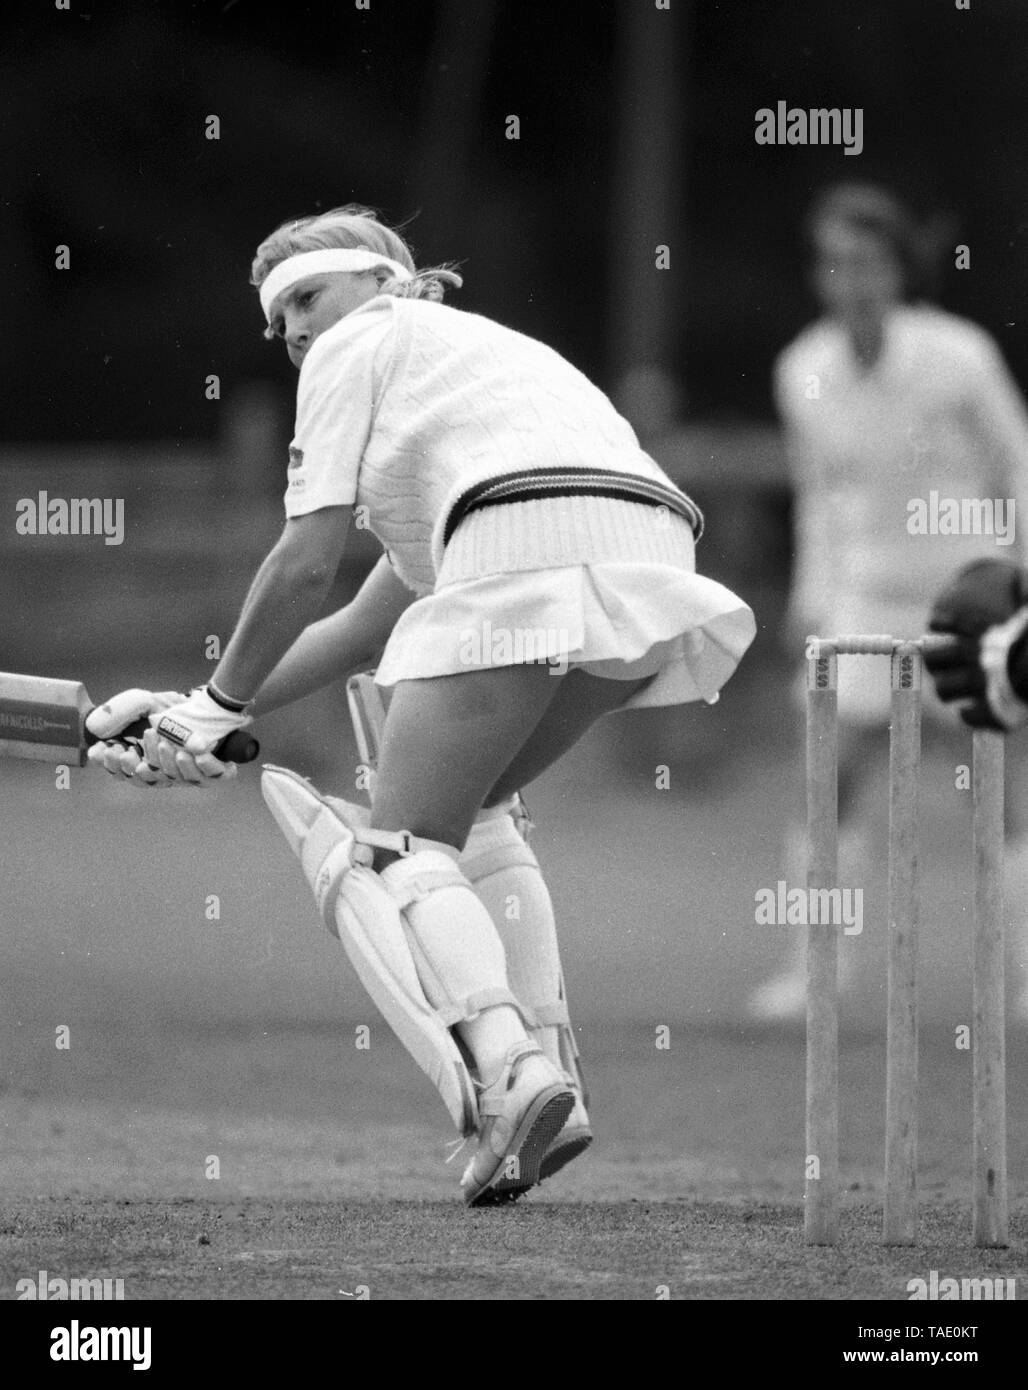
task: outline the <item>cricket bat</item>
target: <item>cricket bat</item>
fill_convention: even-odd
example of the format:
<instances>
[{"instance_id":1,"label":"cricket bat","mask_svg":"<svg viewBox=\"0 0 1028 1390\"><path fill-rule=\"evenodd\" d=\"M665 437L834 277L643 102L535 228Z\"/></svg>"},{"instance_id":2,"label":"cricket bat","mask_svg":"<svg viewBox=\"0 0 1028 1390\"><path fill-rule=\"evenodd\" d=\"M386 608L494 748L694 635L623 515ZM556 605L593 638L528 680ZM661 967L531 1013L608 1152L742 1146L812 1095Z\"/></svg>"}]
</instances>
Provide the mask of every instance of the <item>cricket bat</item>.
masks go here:
<instances>
[{"instance_id":1,"label":"cricket bat","mask_svg":"<svg viewBox=\"0 0 1028 1390\"><path fill-rule=\"evenodd\" d=\"M362 761L373 773L377 765L386 712L384 700L380 688L375 685L372 672L361 672L350 677L346 684L347 697L359 754Z\"/></svg>"},{"instance_id":2,"label":"cricket bat","mask_svg":"<svg viewBox=\"0 0 1028 1390\"><path fill-rule=\"evenodd\" d=\"M63 762L85 766L87 749L98 740L85 727L85 719L95 705L82 682L0 672L0 756ZM213 751L221 760L242 763L253 761L259 753L259 743L245 731L235 731L220 741ZM151 724L144 716L123 731L124 736L139 739Z\"/></svg>"}]
</instances>

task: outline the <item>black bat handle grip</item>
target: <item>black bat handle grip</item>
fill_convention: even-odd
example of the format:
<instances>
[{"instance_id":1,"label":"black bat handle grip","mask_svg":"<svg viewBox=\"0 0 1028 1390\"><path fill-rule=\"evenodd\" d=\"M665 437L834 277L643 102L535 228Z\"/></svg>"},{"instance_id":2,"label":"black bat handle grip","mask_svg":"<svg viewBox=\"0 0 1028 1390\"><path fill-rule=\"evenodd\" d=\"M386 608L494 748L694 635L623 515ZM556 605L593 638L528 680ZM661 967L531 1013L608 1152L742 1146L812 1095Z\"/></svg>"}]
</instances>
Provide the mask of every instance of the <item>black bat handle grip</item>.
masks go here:
<instances>
[{"instance_id":1,"label":"black bat handle grip","mask_svg":"<svg viewBox=\"0 0 1028 1390\"><path fill-rule=\"evenodd\" d=\"M220 760L238 763L246 763L256 760L260 750L259 742L245 731L238 730L229 734L214 747L213 752ZM136 720L117 736L138 739L152 726L146 717ZM85 740L88 747L100 740L86 728Z\"/></svg>"}]
</instances>

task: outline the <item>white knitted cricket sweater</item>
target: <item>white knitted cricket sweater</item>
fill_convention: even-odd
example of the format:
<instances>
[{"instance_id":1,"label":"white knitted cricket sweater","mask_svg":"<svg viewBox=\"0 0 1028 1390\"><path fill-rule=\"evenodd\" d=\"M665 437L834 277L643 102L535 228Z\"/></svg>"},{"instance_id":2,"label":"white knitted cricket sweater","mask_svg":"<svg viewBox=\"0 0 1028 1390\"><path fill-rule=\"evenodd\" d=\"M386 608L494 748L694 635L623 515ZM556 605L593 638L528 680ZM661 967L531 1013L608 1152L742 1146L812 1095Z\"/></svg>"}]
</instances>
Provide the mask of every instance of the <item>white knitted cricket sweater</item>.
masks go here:
<instances>
[{"instance_id":1,"label":"white knitted cricket sweater","mask_svg":"<svg viewBox=\"0 0 1028 1390\"><path fill-rule=\"evenodd\" d=\"M649 505L593 496L558 496L488 507L467 515L444 548L443 529L455 502L471 486L499 475L554 466L616 471L673 486L665 473L640 447L633 430L599 389L556 352L537 341L485 318L433 302L382 295L374 298L320 336L302 365L285 503L289 518L330 506L355 505L357 525L367 525L382 542L399 577L420 595L449 583L495 573L610 560L650 560L692 566L693 532L687 520Z\"/></svg>"}]
</instances>

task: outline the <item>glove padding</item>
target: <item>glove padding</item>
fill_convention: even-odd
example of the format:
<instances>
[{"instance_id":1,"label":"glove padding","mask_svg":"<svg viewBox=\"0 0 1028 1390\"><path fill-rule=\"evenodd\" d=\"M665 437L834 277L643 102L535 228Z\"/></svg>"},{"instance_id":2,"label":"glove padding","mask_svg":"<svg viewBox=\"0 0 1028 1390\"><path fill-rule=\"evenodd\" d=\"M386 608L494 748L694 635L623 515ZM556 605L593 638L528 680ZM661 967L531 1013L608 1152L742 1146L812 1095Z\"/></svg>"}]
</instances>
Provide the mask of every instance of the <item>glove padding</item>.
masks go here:
<instances>
[{"instance_id":1,"label":"glove padding","mask_svg":"<svg viewBox=\"0 0 1028 1390\"><path fill-rule=\"evenodd\" d=\"M235 777L237 764L219 760L211 750L227 735L250 725L253 721L246 711L230 711L212 699L205 687L199 687L164 712L154 728L144 733L143 746L147 759L172 780L202 785L218 779Z\"/></svg>"},{"instance_id":2,"label":"glove padding","mask_svg":"<svg viewBox=\"0 0 1028 1390\"><path fill-rule=\"evenodd\" d=\"M1028 719L1028 703L1022 713L1017 707L1028 699L1028 635L1015 624L1005 627L1028 603L1028 572L1012 561L987 559L968 565L936 599L929 621L930 631L951 636L956 640L950 650L925 652L925 665L933 678L938 697L945 702L967 701L960 712L962 720L971 727L1005 731ZM1007 695L1004 699L1001 687L1006 687Z\"/></svg>"},{"instance_id":3,"label":"glove padding","mask_svg":"<svg viewBox=\"0 0 1028 1390\"><path fill-rule=\"evenodd\" d=\"M94 766L101 767L111 775L130 780L137 784L155 788L172 786L175 780L166 776L158 766L149 764L144 755L142 742L136 738L118 737L140 718L153 716L181 702L183 695L178 691L153 692L133 687L116 695L90 712L85 721L85 726L100 742L95 743L87 750L87 761Z\"/></svg>"}]
</instances>

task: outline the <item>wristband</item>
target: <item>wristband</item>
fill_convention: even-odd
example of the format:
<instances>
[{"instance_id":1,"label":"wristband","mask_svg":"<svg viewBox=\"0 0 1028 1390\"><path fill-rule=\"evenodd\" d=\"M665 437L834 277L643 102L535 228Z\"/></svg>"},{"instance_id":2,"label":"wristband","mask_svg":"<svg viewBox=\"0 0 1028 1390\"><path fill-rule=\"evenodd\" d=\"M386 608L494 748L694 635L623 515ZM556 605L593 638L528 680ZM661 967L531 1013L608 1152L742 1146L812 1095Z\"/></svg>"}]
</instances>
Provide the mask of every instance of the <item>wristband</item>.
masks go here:
<instances>
[{"instance_id":1,"label":"wristband","mask_svg":"<svg viewBox=\"0 0 1028 1390\"><path fill-rule=\"evenodd\" d=\"M240 702L225 694L216 687L212 681L208 681L205 687L207 693L212 700L226 711L237 714L245 711L250 701Z\"/></svg>"},{"instance_id":2,"label":"wristband","mask_svg":"<svg viewBox=\"0 0 1028 1390\"><path fill-rule=\"evenodd\" d=\"M980 662L986 684L985 695L987 703L996 720L1009 732L1028 722L1028 706L1015 692L1011 683L1008 669L1010 652L1018 640L1028 629L1028 605L1020 610L1004 623L988 628L982 635L980 645Z\"/></svg>"}]
</instances>

